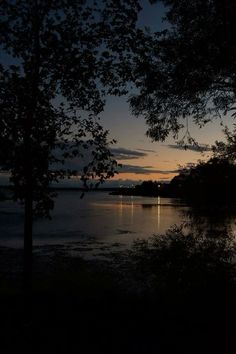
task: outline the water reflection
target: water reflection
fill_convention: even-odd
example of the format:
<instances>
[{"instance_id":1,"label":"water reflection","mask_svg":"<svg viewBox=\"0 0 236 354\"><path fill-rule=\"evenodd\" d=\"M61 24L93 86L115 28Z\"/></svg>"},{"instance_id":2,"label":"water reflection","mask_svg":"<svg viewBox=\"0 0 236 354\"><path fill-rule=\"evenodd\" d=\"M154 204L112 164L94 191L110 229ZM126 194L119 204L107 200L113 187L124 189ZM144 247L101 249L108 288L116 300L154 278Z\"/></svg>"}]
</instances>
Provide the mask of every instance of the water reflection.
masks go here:
<instances>
[{"instance_id":1,"label":"water reflection","mask_svg":"<svg viewBox=\"0 0 236 354\"><path fill-rule=\"evenodd\" d=\"M119 196L119 200L120 198L118 213L119 211L119 217L120 223L123 217L123 196Z\"/></svg>"},{"instance_id":2,"label":"water reflection","mask_svg":"<svg viewBox=\"0 0 236 354\"><path fill-rule=\"evenodd\" d=\"M52 214L52 221L46 220L37 220L34 225L34 245L51 244L59 244L93 238L97 240L103 240L107 242L120 242L130 245L136 238L147 239L154 234L163 234L174 224L179 225L185 222L192 221L193 227L202 227L202 229L221 227L226 224L229 227L235 228L235 210L203 210L188 206L178 199L166 198L161 198L120 196L113 196L103 192L90 193L81 200L78 194L71 191L62 191L59 195L56 201L55 208ZM19 217L21 211L16 209L15 204L9 202L5 204L1 203L0 214L0 245L16 245L20 239L22 244L23 217ZM122 229L122 233L118 231Z\"/></svg>"},{"instance_id":3,"label":"water reflection","mask_svg":"<svg viewBox=\"0 0 236 354\"><path fill-rule=\"evenodd\" d=\"M186 225L188 225L193 229L197 230L203 233L210 233L218 231L227 232L235 231L235 221L236 213L234 208L225 206L220 207L208 206L193 206L187 210L183 210L183 219L186 220Z\"/></svg>"},{"instance_id":4,"label":"water reflection","mask_svg":"<svg viewBox=\"0 0 236 354\"><path fill-rule=\"evenodd\" d=\"M134 205L133 196L131 196L131 208L130 217L130 221L131 225L133 225L134 217Z\"/></svg>"},{"instance_id":5,"label":"water reflection","mask_svg":"<svg viewBox=\"0 0 236 354\"><path fill-rule=\"evenodd\" d=\"M162 198L158 197L157 204L157 228L159 232L160 227L161 219L160 220L161 216L160 214L161 210L161 199Z\"/></svg>"}]
</instances>

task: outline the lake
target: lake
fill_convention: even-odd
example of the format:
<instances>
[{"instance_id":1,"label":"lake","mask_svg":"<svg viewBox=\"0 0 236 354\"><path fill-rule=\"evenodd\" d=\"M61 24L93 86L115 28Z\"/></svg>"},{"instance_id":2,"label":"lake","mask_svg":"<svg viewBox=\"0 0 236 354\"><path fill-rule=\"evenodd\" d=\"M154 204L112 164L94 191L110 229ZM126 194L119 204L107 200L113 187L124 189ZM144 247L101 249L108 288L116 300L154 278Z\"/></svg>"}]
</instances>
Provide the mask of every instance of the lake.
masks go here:
<instances>
[{"instance_id":1,"label":"lake","mask_svg":"<svg viewBox=\"0 0 236 354\"><path fill-rule=\"evenodd\" d=\"M84 198L80 199L81 191L69 190L67 191L60 191L56 199L55 208L52 213L52 220L36 220L34 224L34 246L51 245L61 245L84 241L95 242L102 242L112 244L119 243L129 246L135 238L146 239L154 234L162 234L174 224L179 225L188 219L187 215L192 209L179 199L171 198L158 198L130 196L117 196L111 195L107 192L92 192L85 194ZM17 204L10 201L0 202L0 246L23 247L23 208ZM235 217L230 216L227 222L235 232ZM214 217L219 221L218 216Z\"/></svg>"}]
</instances>

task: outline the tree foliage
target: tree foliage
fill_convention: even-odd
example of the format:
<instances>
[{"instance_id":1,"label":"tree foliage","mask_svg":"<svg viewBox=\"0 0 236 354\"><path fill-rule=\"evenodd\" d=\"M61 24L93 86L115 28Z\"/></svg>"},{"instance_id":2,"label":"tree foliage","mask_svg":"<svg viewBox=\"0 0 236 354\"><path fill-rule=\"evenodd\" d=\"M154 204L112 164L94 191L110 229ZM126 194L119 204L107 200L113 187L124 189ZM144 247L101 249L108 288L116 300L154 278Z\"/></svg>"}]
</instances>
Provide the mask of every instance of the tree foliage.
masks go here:
<instances>
[{"instance_id":1,"label":"tree foliage","mask_svg":"<svg viewBox=\"0 0 236 354\"><path fill-rule=\"evenodd\" d=\"M236 28L235 24L236 4L234 0L195 0L191 1L183 0L162 0L166 7L166 14L167 26L165 30L143 38L145 44L136 61L134 72L139 93L130 99L135 115L144 115L149 126L147 133L153 140L164 140L171 131L175 137L182 126L182 118L189 116L193 117L194 122L201 126L214 117L218 117L235 109L236 93L236 63L235 59L236 47Z\"/></svg>"},{"instance_id":2,"label":"tree foliage","mask_svg":"<svg viewBox=\"0 0 236 354\"><path fill-rule=\"evenodd\" d=\"M33 201L35 212L46 215L53 206L52 196L47 189L49 185L60 178L73 175L75 171L66 167L68 160L79 159L84 167L79 173L85 184L91 179L97 178L100 182L114 175L117 165L109 150L108 131L104 130L99 122L98 115L102 112L105 102L105 95L110 94L120 95L127 92L126 83L130 76L129 61L137 14L140 8L137 0L120 1L56 0L2 0L0 12L0 39L3 59L0 68L0 142L1 146L0 163L3 169L10 171L15 198L25 201L28 193ZM90 161L86 164L82 157L89 150Z\"/></svg>"},{"instance_id":3,"label":"tree foliage","mask_svg":"<svg viewBox=\"0 0 236 354\"><path fill-rule=\"evenodd\" d=\"M173 178L170 184L170 189L173 195L182 196L190 201L199 202L202 204L206 203L215 204L225 204L229 203L231 204L235 202L236 188L235 190L236 165L225 156L214 157L205 162L201 161L196 165L185 169L177 176Z\"/></svg>"},{"instance_id":4,"label":"tree foliage","mask_svg":"<svg viewBox=\"0 0 236 354\"><path fill-rule=\"evenodd\" d=\"M231 131L226 127L224 130L225 135L226 139L226 142L220 141L216 141L215 145L213 146L213 150L214 156L219 158L228 160L231 164L235 164L236 160L236 125L234 125L234 129Z\"/></svg>"},{"instance_id":5,"label":"tree foliage","mask_svg":"<svg viewBox=\"0 0 236 354\"><path fill-rule=\"evenodd\" d=\"M217 294L216 288L220 292L230 287L234 286L235 268L234 256L236 244L233 234L225 228L223 230L207 229L202 230L200 224L190 223L187 231L184 225L171 227L164 235L155 235L147 240L137 240L134 244L130 254L132 262L131 267L133 272L132 277L139 285L139 290L146 291L166 297L182 298L191 294L195 296L199 299L198 295L204 294L204 300L208 293Z\"/></svg>"}]
</instances>

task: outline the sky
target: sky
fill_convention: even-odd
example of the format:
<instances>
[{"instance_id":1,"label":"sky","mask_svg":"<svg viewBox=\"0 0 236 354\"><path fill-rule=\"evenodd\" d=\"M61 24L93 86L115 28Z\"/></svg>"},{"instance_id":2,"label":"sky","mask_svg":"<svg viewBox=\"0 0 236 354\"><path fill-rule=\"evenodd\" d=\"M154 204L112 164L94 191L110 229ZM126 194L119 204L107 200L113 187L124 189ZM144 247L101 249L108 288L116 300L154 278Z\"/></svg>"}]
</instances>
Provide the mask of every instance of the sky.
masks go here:
<instances>
[{"instance_id":1,"label":"sky","mask_svg":"<svg viewBox=\"0 0 236 354\"><path fill-rule=\"evenodd\" d=\"M119 174L114 178L124 184L125 182L129 185L132 181L155 180L168 181L176 175L177 175L180 168L189 164L196 163L200 160L205 160L210 157L210 148L216 140L223 140L224 138L220 121L215 121L200 129L191 122L191 118L189 118L189 129L192 137L196 139L203 151L197 150L194 146L190 147L186 150L179 146L171 136L164 142L154 142L145 135L147 126L143 117L136 118L131 114L128 103L122 98L111 97L108 101L102 116L102 123L110 132L110 137L117 139L117 144L113 146L112 151L118 160L123 166ZM185 128L179 134L179 141L185 135ZM224 122L232 126L231 120L227 116Z\"/></svg>"},{"instance_id":2,"label":"sky","mask_svg":"<svg viewBox=\"0 0 236 354\"><path fill-rule=\"evenodd\" d=\"M101 122L105 129L110 130L110 138L114 138L118 143L112 147L112 152L118 161L123 166L113 180L109 181L106 186L130 185L139 183L145 180L149 180L170 181L179 171L181 167L209 158L210 154L208 147L205 152L196 151L195 147L185 150L177 145L175 141L170 137L163 143L154 142L146 136L147 126L143 117L133 117L127 102L128 96L124 97L107 97L105 109L101 116ZM160 2L151 5L148 0L141 0L143 9L140 13L138 23L140 27L148 26L153 31L162 30L169 25L162 20L166 10ZM214 121L214 123L209 123L200 129L191 122L191 117L189 117L189 129L192 137L203 147L210 146L217 140L223 140L222 126L220 125L220 121ZM232 127L232 119L228 116L224 121L230 127ZM185 128L179 134L179 141L185 135ZM1 177L1 182L6 181L7 176ZM74 179L70 184L78 183Z\"/></svg>"},{"instance_id":3,"label":"sky","mask_svg":"<svg viewBox=\"0 0 236 354\"><path fill-rule=\"evenodd\" d=\"M168 181L176 175L177 175L180 168L189 164L196 163L200 160L205 160L210 157L209 147L204 152L198 151L193 147L186 150L182 148L170 137L163 143L153 142L145 134L148 128L143 117L136 118L131 114L129 106L127 102L127 97L108 97L106 106L102 116L102 122L105 128L109 129L111 137L116 139L117 158L123 166L119 174L114 179L119 181L120 184L127 184L136 183L145 180L155 180ZM204 147L213 145L216 140L223 140L222 127L219 120L208 124L204 127L200 129L191 122L191 116L188 123L191 136L197 141L199 145ZM163 29L168 25L162 19L165 13L165 9L161 3L150 5L148 0L142 0L143 9L139 17L139 25L143 27L148 25L153 31ZM232 127L232 119L228 116L222 121ZM179 141L185 135L186 128L179 132ZM118 154L121 149L126 149L126 154ZM115 149L114 153L116 157Z\"/></svg>"}]
</instances>

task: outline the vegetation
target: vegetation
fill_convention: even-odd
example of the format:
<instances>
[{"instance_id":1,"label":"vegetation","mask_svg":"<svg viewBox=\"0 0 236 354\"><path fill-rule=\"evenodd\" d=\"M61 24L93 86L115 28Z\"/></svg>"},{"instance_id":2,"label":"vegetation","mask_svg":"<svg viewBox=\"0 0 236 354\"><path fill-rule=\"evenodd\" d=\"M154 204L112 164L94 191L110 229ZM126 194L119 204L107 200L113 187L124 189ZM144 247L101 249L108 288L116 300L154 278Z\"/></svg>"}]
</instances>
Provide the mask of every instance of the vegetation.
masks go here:
<instances>
[{"instance_id":1,"label":"vegetation","mask_svg":"<svg viewBox=\"0 0 236 354\"><path fill-rule=\"evenodd\" d=\"M231 205L235 203L236 193L235 181L236 177L236 165L232 161L233 156L231 156L231 160L225 155L230 153L231 146L223 143L218 143L217 153L215 152L216 156L206 161L202 161L195 165L182 169L179 174L172 179L169 183L163 183L156 181L145 181L133 188L121 188L110 194L123 195L131 195L159 197L180 197L191 203L210 204L217 204L215 205L231 203L229 204Z\"/></svg>"},{"instance_id":2,"label":"vegetation","mask_svg":"<svg viewBox=\"0 0 236 354\"><path fill-rule=\"evenodd\" d=\"M106 94L115 94L120 95L127 92L126 83L129 78L129 68L130 44L133 40L137 15L140 8L136 0L122 1L74 1L54 0L50 1L38 0L29 1L23 0L18 1L2 0L0 14L1 19L0 38L3 53L0 69L0 108L1 112L0 129L0 167L10 172L15 199L23 202L25 206L25 224L24 228L26 269L30 269L32 248L32 223L34 215L47 216L53 207L53 194L48 188L51 182L72 175L75 171L67 167L67 162L76 159L81 161L80 171L77 171L86 185L88 180L96 178L101 182L115 174L117 164L109 150L108 132L99 124L98 115L104 108ZM90 162L83 161L84 155L90 155Z\"/></svg>"},{"instance_id":3,"label":"vegetation","mask_svg":"<svg viewBox=\"0 0 236 354\"><path fill-rule=\"evenodd\" d=\"M20 277L17 273L17 265L20 251L1 249L1 285L0 289L1 299L0 308L1 318L4 323L1 346L7 352L31 353L33 347L35 353L49 353L57 351L64 353L78 351L85 353L97 352L108 353L132 352L139 354L160 352L164 353L176 351L182 353L189 353L190 346L194 344L192 353L233 353L235 338L234 328L235 312L235 239L230 232L208 230L203 234L195 229L173 228L162 235L157 235L145 241L136 241L129 252L120 251L116 254L111 248L109 258L84 260L77 256L72 256L68 246L48 249L46 253L40 248L35 256L34 271L34 309L33 324L22 322L22 300L17 289ZM10 253L14 262L9 265L6 261Z\"/></svg>"},{"instance_id":4,"label":"vegetation","mask_svg":"<svg viewBox=\"0 0 236 354\"><path fill-rule=\"evenodd\" d=\"M110 193L110 194L115 195L130 195L145 196L149 196L151 197L156 196L160 194L160 191L164 191L162 190L165 189L166 185L165 184L154 181L148 180L150 181L143 181L140 185L136 185L132 188L122 187Z\"/></svg>"},{"instance_id":5,"label":"vegetation","mask_svg":"<svg viewBox=\"0 0 236 354\"><path fill-rule=\"evenodd\" d=\"M142 285L148 288L149 293L156 292L160 295L173 297L196 296L200 292L214 292L217 284L218 291L222 291L226 284L234 284L235 268L234 254L236 245L234 237L227 229L220 230L208 228L195 227L190 223L187 228L183 225L179 227L174 226L163 235L156 235L147 240L139 240L135 242L131 255L133 261L134 271L132 278L141 281Z\"/></svg>"},{"instance_id":6,"label":"vegetation","mask_svg":"<svg viewBox=\"0 0 236 354\"><path fill-rule=\"evenodd\" d=\"M231 164L235 164L236 160L236 125L234 125L234 127L233 131L231 131L227 128L226 127L224 131L226 139L226 142L220 141L216 141L215 146L213 146L213 152L215 157L229 161Z\"/></svg>"},{"instance_id":7,"label":"vegetation","mask_svg":"<svg viewBox=\"0 0 236 354\"><path fill-rule=\"evenodd\" d=\"M234 203L236 195L235 181L236 175L236 165L229 162L229 159L220 159L215 157L205 162L201 162L195 166L188 169L183 170L178 176L174 177L170 183L170 189L173 195L184 197L190 201L196 201L204 203L214 203L218 204L226 202Z\"/></svg>"},{"instance_id":8,"label":"vegetation","mask_svg":"<svg viewBox=\"0 0 236 354\"><path fill-rule=\"evenodd\" d=\"M190 1L184 0L162 0L166 7L166 13L165 18L167 22L166 29L151 36L143 37L143 50L140 50L140 55L136 62L134 74L139 92L130 99L134 114L145 116L149 128L147 134L154 140L165 140L169 133L173 133L175 137L182 126L186 117L190 116L193 121L201 126L211 120L235 109L236 95L236 83L235 40L236 32L235 23L236 5L234 0L221 1L217 0L194 0ZM187 143L192 143L191 137L187 134Z\"/></svg>"},{"instance_id":9,"label":"vegetation","mask_svg":"<svg viewBox=\"0 0 236 354\"><path fill-rule=\"evenodd\" d=\"M79 173L86 186L93 177L102 182L116 173L116 163L109 151L108 132L99 124L98 117L104 106L106 94L127 94L127 81L134 81L140 92L129 100L135 114L144 114L149 126L148 135L155 140L164 140L171 131L176 137L184 118L191 116L197 124L204 125L210 118L235 109L235 4L233 0L222 1L216 0L162 0L167 6L168 29L153 35L146 31L136 31L137 14L140 8L138 0L101 1L81 0L77 1L55 0L1 0L0 38L3 51L3 61L0 67L0 162L1 168L10 172L14 198L25 204L25 252L14 249L0 248L0 296L0 318L3 325L1 347L6 353L90 353L175 353L233 353L235 341L235 237L225 228L208 228L193 219L193 225L174 226L163 235L156 235L146 240L136 241L128 252L115 253L113 249L104 261L104 246L101 252L102 260L86 260L73 256L78 247L71 245L35 249L33 296L22 296L21 259L24 259L24 269L29 275L32 263L32 225L34 216L49 216L53 205L53 192L48 189L51 182L76 173L66 165L75 158L85 164ZM216 143L215 157L183 171L168 184L149 181L126 191L140 195L180 196L191 201L235 203L235 132L227 132L228 143ZM84 163L88 154L91 158L90 163ZM187 133L188 143L193 142Z\"/></svg>"}]
</instances>

